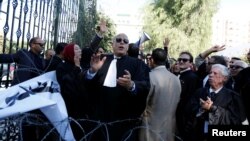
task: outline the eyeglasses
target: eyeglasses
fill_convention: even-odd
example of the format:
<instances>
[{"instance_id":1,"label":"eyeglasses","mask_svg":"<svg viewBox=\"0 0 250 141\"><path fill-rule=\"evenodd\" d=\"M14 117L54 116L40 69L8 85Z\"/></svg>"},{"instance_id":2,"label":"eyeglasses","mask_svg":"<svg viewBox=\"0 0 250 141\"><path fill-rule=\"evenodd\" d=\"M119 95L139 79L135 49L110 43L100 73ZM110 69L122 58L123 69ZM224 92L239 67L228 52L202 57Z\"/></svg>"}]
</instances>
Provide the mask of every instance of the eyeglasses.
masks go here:
<instances>
[{"instance_id":1,"label":"eyeglasses","mask_svg":"<svg viewBox=\"0 0 250 141\"><path fill-rule=\"evenodd\" d=\"M122 41L126 44L130 43L129 42L129 40L128 39L116 38L116 42L119 43L123 42Z\"/></svg>"},{"instance_id":2,"label":"eyeglasses","mask_svg":"<svg viewBox=\"0 0 250 141\"><path fill-rule=\"evenodd\" d=\"M151 57L148 57L145 59L150 60L151 60Z\"/></svg>"},{"instance_id":3,"label":"eyeglasses","mask_svg":"<svg viewBox=\"0 0 250 141\"><path fill-rule=\"evenodd\" d=\"M243 67L235 65L231 65L230 68L232 69L236 69L243 68Z\"/></svg>"},{"instance_id":4,"label":"eyeglasses","mask_svg":"<svg viewBox=\"0 0 250 141\"><path fill-rule=\"evenodd\" d=\"M178 58L177 61L179 62L183 61L181 62L187 63L185 62L189 61L189 59L183 58Z\"/></svg>"},{"instance_id":5,"label":"eyeglasses","mask_svg":"<svg viewBox=\"0 0 250 141\"><path fill-rule=\"evenodd\" d=\"M37 44L41 46L44 46L46 44L42 43L34 43L32 44Z\"/></svg>"}]
</instances>

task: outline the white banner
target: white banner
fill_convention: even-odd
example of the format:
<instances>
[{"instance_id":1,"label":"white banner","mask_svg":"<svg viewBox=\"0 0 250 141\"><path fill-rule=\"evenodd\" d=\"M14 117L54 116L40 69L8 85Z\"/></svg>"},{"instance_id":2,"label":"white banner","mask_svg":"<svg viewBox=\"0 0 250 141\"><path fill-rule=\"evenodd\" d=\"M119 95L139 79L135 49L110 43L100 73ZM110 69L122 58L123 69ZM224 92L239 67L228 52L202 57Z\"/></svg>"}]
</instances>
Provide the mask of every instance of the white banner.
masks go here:
<instances>
[{"instance_id":1,"label":"white banner","mask_svg":"<svg viewBox=\"0 0 250 141\"><path fill-rule=\"evenodd\" d=\"M31 79L17 85L10 87L5 90L0 92L0 119L3 119L9 116L30 111L37 109L40 109L44 114L50 121L57 130L62 138L67 141L75 141L68 119L68 115L64 101L60 93L59 92L60 88L56 78L55 70L44 74L35 78Z\"/></svg>"}]
</instances>

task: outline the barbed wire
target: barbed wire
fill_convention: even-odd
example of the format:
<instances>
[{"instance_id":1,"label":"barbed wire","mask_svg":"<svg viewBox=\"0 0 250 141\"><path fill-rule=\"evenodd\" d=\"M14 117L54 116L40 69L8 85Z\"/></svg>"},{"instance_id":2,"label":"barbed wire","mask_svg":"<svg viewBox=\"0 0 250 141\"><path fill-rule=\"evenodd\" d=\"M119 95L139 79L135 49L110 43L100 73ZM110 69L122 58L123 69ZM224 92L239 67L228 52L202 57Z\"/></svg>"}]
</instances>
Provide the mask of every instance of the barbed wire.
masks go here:
<instances>
[{"instance_id":1,"label":"barbed wire","mask_svg":"<svg viewBox=\"0 0 250 141\"><path fill-rule=\"evenodd\" d=\"M45 141L52 133L57 133L58 137L59 136L54 125L53 127L53 124L59 125L63 123L64 121L53 123L46 121L44 121L43 116L38 114L24 113L23 114L11 116L3 120L7 120L12 123L17 123L18 126L17 127L19 131L20 139L22 141L23 141L23 126L27 124L30 126L41 126L46 128L44 129L49 129L46 134L42 137L41 141ZM111 125L117 124L124 123L132 121L137 121L141 119L130 119L118 120L110 122L103 122L98 120L84 119L75 119L71 117L67 118L69 119L64 119L69 121L69 123L74 122L79 127L83 134L82 139L81 137L80 141L87 141L88 137L93 135L96 131L102 127L104 127L106 136L106 140L109 141L109 135L108 126L113 126ZM93 123L97 124L87 133L84 129L85 129L81 123L81 122L86 122ZM129 131L126 131L129 133L127 137L126 137L124 141L128 140L131 136L133 133L133 131L142 128L147 128L139 126L134 128ZM4 126L0 128L4 128L6 126Z\"/></svg>"},{"instance_id":2,"label":"barbed wire","mask_svg":"<svg viewBox=\"0 0 250 141\"><path fill-rule=\"evenodd\" d=\"M7 121L14 123L18 123L12 125L16 126L20 133L20 140L23 141L23 129L24 123L26 123L31 126L43 126L47 128L45 129L49 129L42 138L41 141L45 141L50 135L56 133L59 137L59 134L56 129L56 126L52 126L55 125L61 125L67 120L68 120L70 124L72 122L77 125L78 128L79 126L79 131L76 132L82 132L84 136L82 137L81 137L80 141L87 141L90 136L94 135L97 130L103 127L104 127L105 135L107 141L111 140L110 139L109 137L110 137L109 133L108 126L112 126L115 124L119 124L134 121L142 121L142 118L117 120L109 122L104 122L99 120L87 119L84 118L80 119L75 119L71 117L69 117L60 122L52 123L48 121L43 121L45 120L41 117L44 115L33 114L29 113L23 113L18 115L14 115L5 119L0 119L0 121L3 120L9 120ZM138 130L143 129L148 130L156 136L160 138L160 140L164 141L160 134L146 126L141 126L141 125L130 129L124 133L124 139L121 141L128 141L132 136L136 130ZM49 64L45 70L39 70L36 66L33 61L24 50L23 52L28 59L32 64L35 67L26 66L30 68L18 68L14 71L24 71L36 73L39 75L43 74L48 68L51 64L51 62L49 62ZM96 124L91 130L87 132L85 131L86 127L85 126L84 128L81 122L87 122ZM1 129L2 128L9 128L5 126L1 126L0 131L5 129ZM181 138L175 135L174 135L177 139L181 141ZM62 140L61 136L59 140ZM65 136L66 132L66 130L64 134Z\"/></svg>"},{"instance_id":3,"label":"barbed wire","mask_svg":"<svg viewBox=\"0 0 250 141\"><path fill-rule=\"evenodd\" d=\"M141 118L133 119L129 119L119 120L108 122L103 122L99 120L85 119L75 119L71 117L69 117L69 118L59 122L56 122L56 126L57 125L63 124L65 120L69 120L69 123L73 122L80 128L79 132L81 132L85 135L79 140L82 141L87 141L89 136L90 136L94 135L96 131L102 127L104 127L106 136L106 141L110 141L108 126L111 126L115 124L119 124L134 121L139 121L143 120ZM25 114L16 115L9 117L3 120L8 120L13 123L17 123L20 134L20 140L23 141L23 133L22 135L24 125L27 124L30 126L41 126L46 128L44 129L49 129L46 134L42 137L41 141L45 141L51 134L55 133L59 136L55 128L52 123L48 121L44 121L43 115L27 113L23 113ZM124 133L125 138L121 141L128 141L132 136L136 130L138 130L143 129L148 130L156 136L162 141L164 141L160 134L146 126L137 126L129 130ZM92 128L92 130L87 133L84 129L85 127L79 122L85 122L94 123L97 125ZM175 137L181 141L181 140L182 139L175 135ZM4 126L0 128L0 130L4 130L2 128L6 127ZM62 139L60 136L60 140Z\"/></svg>"}]
</instances>

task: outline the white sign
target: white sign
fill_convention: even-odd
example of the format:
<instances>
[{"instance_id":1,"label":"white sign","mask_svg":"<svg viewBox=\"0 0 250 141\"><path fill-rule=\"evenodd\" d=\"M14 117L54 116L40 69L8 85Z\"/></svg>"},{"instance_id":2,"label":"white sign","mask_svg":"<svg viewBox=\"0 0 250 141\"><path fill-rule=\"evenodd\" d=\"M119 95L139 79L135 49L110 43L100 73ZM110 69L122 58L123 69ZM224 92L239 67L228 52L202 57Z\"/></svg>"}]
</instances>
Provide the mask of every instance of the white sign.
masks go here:
<instances>
[{"instance_id":1,"label":"white sign","mask_svg":"<svg viewBox=\"0 0 250 141\"><path fill-rule=\"evenodd\" d=\"M1 92L0 97L0 119L3 119L9 116L17 114L23 113L37 109L40 109L44 114L50 121L57 130L62 138L67 141L75 141L68 119L68 115L64 101L60 93L59 92L60 88L56 78L55 70L44 74L35 78L31 79L17 85L15 85Z\"/></svg>"}]
</instances>

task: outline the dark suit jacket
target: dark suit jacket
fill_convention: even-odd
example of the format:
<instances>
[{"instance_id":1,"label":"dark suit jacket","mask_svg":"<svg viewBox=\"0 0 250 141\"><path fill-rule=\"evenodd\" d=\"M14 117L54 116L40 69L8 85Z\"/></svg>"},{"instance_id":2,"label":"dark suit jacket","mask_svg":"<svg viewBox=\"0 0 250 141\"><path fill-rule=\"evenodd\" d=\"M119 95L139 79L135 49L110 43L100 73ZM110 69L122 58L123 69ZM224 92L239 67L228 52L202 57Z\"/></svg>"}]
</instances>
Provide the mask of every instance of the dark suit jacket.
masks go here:
<instances>
[{"instance_id":1,"label":"dark suit jacket","mask_svg":"<svg viewBox=\"0 0 250 141\"><path fill-rule=\"evenodd\" d=\"M47 72L51 71L56 70L57 66L62 62L64 61L59 57L55 55L51 58L51 59L46 61L46 66L47 66L45 71Z\"/></svg>"},{"instance_id":2,"label":"dark suit jacket","mask_svg":"<svg viewBox=\"0 0 250 141\"><path fill-rule=\"evenodd\" d=\"M14 78L12 82L12 85L14 85L22 82L35 77L38 76L43 73L45 66L45 61L42 56L34 54L32 51L28 51L24 49L22 49L17 52L18 53L12 54L0 54L0 63L11 63L15 62L16 63L18 68L15 70L14 74Z\"/></svg>"}]
</instances>

